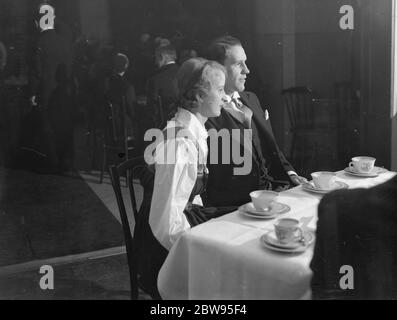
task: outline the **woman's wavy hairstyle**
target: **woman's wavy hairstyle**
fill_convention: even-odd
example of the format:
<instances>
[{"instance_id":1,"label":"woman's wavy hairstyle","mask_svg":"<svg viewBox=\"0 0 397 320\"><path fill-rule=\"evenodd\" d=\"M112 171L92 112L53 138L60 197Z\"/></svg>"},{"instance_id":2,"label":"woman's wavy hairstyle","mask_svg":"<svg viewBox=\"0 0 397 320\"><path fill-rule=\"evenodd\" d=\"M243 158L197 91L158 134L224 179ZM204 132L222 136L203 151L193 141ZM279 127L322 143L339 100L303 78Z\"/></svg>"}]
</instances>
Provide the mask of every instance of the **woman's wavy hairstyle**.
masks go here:
<instances>
[{"instance_id":1,"label":"woman's wavy hairstyle","mask_svg":"<svg viewBox=\"0 0 397 320\"><path fill-rule=\"evenodd\" d=\"M191 110L195 108L197 103L197 95L201 96L207 93L211 88L211 80L213 77L213 72L216 70L223 72L226 76L226 68L219 63L202 58L191 58L184 62L181 66L178 72L179 105L187 110Z\"/></svg>"}]
</instances>

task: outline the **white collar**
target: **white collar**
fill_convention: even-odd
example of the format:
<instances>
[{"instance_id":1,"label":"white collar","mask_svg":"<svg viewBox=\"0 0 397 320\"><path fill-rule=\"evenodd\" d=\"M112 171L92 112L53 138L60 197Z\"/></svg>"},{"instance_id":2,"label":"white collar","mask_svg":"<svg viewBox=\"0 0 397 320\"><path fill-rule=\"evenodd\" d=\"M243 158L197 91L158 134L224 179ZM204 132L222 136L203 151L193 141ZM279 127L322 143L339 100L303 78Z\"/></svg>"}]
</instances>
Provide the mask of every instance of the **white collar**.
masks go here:
<instances>
[{"instance_id":1,"label":"white collar","mask_svg":"<svg viewBox=\"0 0 397 320\"><path fill-rule=\"evenodd\" d=\"M233 102L231 101L233 100L240 99L240 96L238 92L236 91L235 91L230 95L226 95L226 97L227 103Z\"/></svg>"},{"instance_id":2,"label":"white collar","mask_svg":"<svg viewBox=\"0 0 397 320\"><path fill-rule=\"evenodd\" d=\"M236 100L236 99L240 99L241 97L237 91L236 91L232 93L231 98L231 99Z\"/></svg>"},{"instance_id":3,"label":"white collar","mask_svg":"<svg viewBox=\"0 0 397 320\"><path fill-rule=\"evenodd\" d=\"M231 110L238 111L236 112L241 112L240 108L239 110L238 108L233 101L233 100L237 100L241 98L238 92L236 91L235 91L230 95L226 95L227 104L224 107L224 109L228 111Z\"/></svg>"},{"instance_id":4,"label":"white collar","mask_svg":"<svg viewBox=\"0 0 397 320\"><path fill-rule=\"evenodd\" d=\"M176 64L176 62L174 61L170 61L166 63L163 65L163 67L171 64Z\"/></svg>"},{"instance_id":5,"label":"white collar","mask_svg":"<svg viewBox=\"0 0 397 320\"><path fill-rule=\"evenodd\" d=\"M167 128L175 127L179 124L186 128L193 134L193 138L199 140L203 140L201 139L207 140L208 136L207 130L205 128L194 114L187 110L183 108L179 108L173 119L167 124Z\"/></svg>"}]
</instances>

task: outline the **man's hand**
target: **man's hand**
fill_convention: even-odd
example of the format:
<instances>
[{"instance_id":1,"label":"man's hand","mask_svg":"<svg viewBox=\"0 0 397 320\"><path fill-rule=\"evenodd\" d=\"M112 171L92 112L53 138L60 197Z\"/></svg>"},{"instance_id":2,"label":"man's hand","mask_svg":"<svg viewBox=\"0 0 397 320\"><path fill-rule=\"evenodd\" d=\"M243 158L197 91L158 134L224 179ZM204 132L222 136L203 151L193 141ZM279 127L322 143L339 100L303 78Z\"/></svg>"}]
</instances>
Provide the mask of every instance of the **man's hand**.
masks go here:
<instances>
[{"instance_id":1,"label":"man's hand","mask_svg":"<svg viewBox=\"0 0 397 320\"><path fill-rule=\"evenodd\" d=\"M279 193L280 192L288 190L290 187L289 185L284 185L286 186L281 186L277 187L274 191Z\"/></svg>"},{"instance_id":2,"label":"man's hand","mask_svg":"<svg viewBox=\"0 0 397 320\"><path fill-rule=\"evenodd\" d=\"M290 175L290 178L293 184L296 185L300 185L306 183L308 183L307 179L303 177L296 175Z\"/></svg>"}]
</instances>

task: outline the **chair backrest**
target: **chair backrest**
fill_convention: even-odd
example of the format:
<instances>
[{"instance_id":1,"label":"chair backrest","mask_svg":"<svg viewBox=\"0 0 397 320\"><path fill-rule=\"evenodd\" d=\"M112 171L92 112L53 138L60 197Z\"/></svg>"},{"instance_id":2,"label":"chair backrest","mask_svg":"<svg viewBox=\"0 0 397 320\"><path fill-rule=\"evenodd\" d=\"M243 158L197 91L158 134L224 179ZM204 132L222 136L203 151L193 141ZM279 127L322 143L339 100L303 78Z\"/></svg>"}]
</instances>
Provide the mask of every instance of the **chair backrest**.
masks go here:
<instances>
[{"instance_id":1,"label":"chair backrest","mask_svg":"<svg viewBox=\"0 0 397 320\"><path fill-rule=\"evenodd\" d=\"M360 115L359 103L358 98L355 93L353 86L351 82L338 82L334 84L335 99L336 98L338 102L338 106L339 120L346 124L351 124L352 122L359 121Z\"/></svg>"},{"instance_id":2,"label":"chair backrest","mask_svg":"<svg viewBox=\"0 0 397 320\"><path fill-rule=\"evenodd\" d=\"M127 176L127 180L132 208L135 221L136 222L138 218L138 213L137 204L134 187L134 179L139 178L141 171L145 166L143 157L137 157L126 161L117 166L113 165L109 169L112 186L115 194L120 214L124 236L130 273L132 298L137 300L138 292L137 275L136 256L136 252L124 201L121 189L120 176Z\"/></svg>"},{"instance_id":3,"label":"chair backrest","mask_svg":"<svg viewBox=\"0 0 397 320\"><path fill-rule=\"evenodd\" d=\"M147 110L150 114L149 115L150 119L148 119L148 127L151 128L157 128L161 129L164 127L165 119L166 116L163 104L163 100L161 96L157 95L158 96L149 97L148 100Z\"/></svg>"},{"instance_id":4,"label":"chair backrest","mask_svg":"<svg viewBox=\"0 0 397 320\"><path fill-rule=\"evenodd\" d=\"M166 120L166 110L164 110L164 106L162 97L159 95L157 98L157 104L159 111L159 125L161 129L163 127Z\"/></svg>"},{"instance_id":5,"label":"chair backrest","mask_svg":"<svg viewBox=\"0 0 397 320\"><path fill-rule=\"evenodd\" d=\"M109 168L112 185L115 193L120 212L122 221L124 223L123 219L127 217L123 199L122 196L121 191L120 176L127 176L127 181L134 218L136 221L138 217L138 211L136 198L135 194L134 183L133 179L139 179L143 169L145 168L145 163L143 157L136 157L123 162L117 166L113 165ZM127 222L128 218L124 220Z\"/></svg>"},{"instance_id":6,"label":"chair backrest","mask_svg":"<svg viewBox=\"0 0 397 320\"><path fill-rule=\"evenodd\" d=\"M105 140L107 144L114 144L123 143L126 138L126 117L127 117L125 105L125 98L124 96L121 104L114 104L108 99L105 100L105 114L106 116L104 132L105 130Z\"/></svg>"},{"instance_id":7,"label":"chair backrest","mask_svg":"<svg viewBox=\"0 0 397 320\"><path fill-rule=\"evenodd\" d=\"M291 130L302 129L308 129L314 127L314 112L312 100L312 91L307 87L292 87L282 91L283 101L284 99L284 104L287 110L291 126Z\"/></svg>"}]
</instances>

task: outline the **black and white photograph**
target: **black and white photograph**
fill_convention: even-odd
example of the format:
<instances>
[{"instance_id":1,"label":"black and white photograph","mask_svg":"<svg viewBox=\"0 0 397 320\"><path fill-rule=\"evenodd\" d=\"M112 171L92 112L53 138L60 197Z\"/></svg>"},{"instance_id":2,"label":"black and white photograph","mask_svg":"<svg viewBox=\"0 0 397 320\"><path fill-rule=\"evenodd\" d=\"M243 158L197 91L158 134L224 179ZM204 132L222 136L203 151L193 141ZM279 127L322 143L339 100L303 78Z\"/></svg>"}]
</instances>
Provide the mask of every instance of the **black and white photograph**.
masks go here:
<instances>
[{"instance_id":1,"label":"black and white photograph","mask_svg":"<svg viewBox=\"0 0 397 320\"><path fill-rule=\"evenodd\" d=\"M145 300L145 316L182 318L211 316L250 317L249 300L397 300L397 0L0 0L0 300Z\"/></svg>"}]
</instances>

